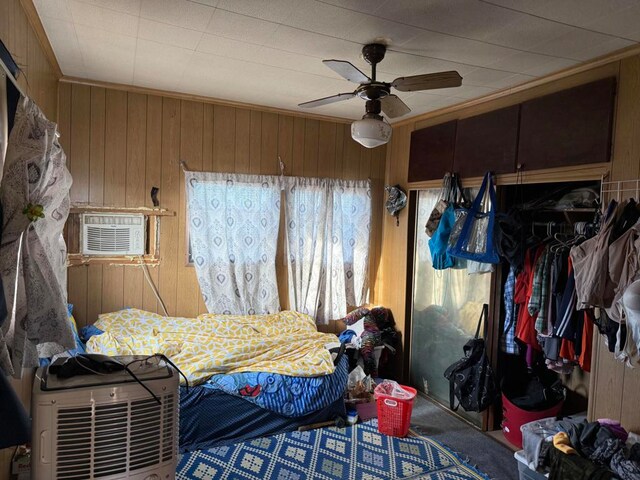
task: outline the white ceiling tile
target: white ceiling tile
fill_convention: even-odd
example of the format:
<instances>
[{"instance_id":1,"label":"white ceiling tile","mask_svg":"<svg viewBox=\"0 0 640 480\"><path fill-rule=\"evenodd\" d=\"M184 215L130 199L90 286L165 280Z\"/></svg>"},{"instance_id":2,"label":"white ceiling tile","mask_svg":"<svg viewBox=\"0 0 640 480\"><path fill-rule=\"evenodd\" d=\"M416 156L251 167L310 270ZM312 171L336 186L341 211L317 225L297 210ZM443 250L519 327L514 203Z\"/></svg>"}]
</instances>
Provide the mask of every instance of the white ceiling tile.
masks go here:
<instances>
[{"instance_id":1,"label":"white ceiling tile","mask_svg":"<svg viewBox=\"0 0 640 480\"><path fill-rule=\"evenodd\" d=\"M368 14L375 14L379 9L383 5L393 0L323 0L323 3L325 3L340 7L351 10Z\"/></svg>"},{"instance_id":2,"label":"white ceiling tile","mask_svg":"<svg viewBox=\"0 0 640 480\"><path fill-rule=\"evenodd\" d=\"M355 25L361 22L364 16L363 14L312 0L298 0L294 9L291 15L287 20L287 24L293 27L308 31L319 33L336 37L341 37Z\"/></svg>"},{"instance_id":3,"label":"white ceiling tile","mask_svg":"<svg viewBox=\"0 0 640 480\"><path fill-rule=\"evenodd\" d=\"M420 0L405 0L401 2L395 1L387 2L376 11L376 15L410 25L424 28L436 32L447 33L470 39L481 39L503 25L511 22L516 18L517 14L496 6L474 0L432 0L428 1Z\"/></svg>"},{"instance_id":4,"label":"white ceiling tile","mask_svg":"<svg viewBox=\"0 0 640 480\"><path fill-rule=\"evenodd\" d=\"M531 46L550 41L563 35L573 33L576 29L572 27L555 22L526 15L517 15L517 18L512 22L503 25L486 35L483 40L500 45L504 45L523 50L531 50Z\"/></svg>"},{"instance_id":5,"label":"white ceiling tile","mask_svg":"<svg viewBox=\"0 0 640 480\"><path fill-rule=\"evenodd\" d=\"M204 33L196 51L232 59L247 61L257 63L262 63L261 47L241 41Z\"/></svg>"},{"instance_id":6,"label":"white ceiling tile","mask_svg":"<svg viewBox=\"0 0 640 480\"><path fill-rule=\"evenodd\" d=\"M140 12L140 0L80 0L86 3L96 5L104 8L121 12L136 16L138 16Z\"/></svg>"},{"instance_id":7,"label":"white ceiling tile","mask_svg":"<svg viewBox=\"0 0 640 480\"><path fill-rule=\"evenodd\" d=\"M231 38L253 44L260 45L272 36L278 27L276 23L226 11L217 8L207 28L207 32L214 35Z\"/></svg>"},{"instance_id":8,"label":"white ceiling tile","mask_svg":"<svg viewBox=\"0 0 640 480\"><path fill-rule=\"evenodd\" d=\"M553 57L552 56L526 52L517 52L497 62L488 64L487 68L502 70L515 73L519 73L536 76L541 75L545 74L536 72L544 71L547 73L558 70L577 63L576 61Z\"/></svg>"},{"instance_id":9,"label":"white ceiling tile","mask_svg":"<svg viewBox=\"0 0 640 480\"><path fill-rule=\"evenodd\" d=\"M362 46L357 43L301 30L282 25L280 25L272 36L264 45L285 51L304 54L321 59L343 59L351 61L360 55Z\"/></svg>"},{"instance_id":10,"label":"white ceiling tile","mask_svg":"<svg viewBox=\"0 0 640 480\"><path fill-rule=\"evenodd\" d=\"M146 18L160 22L200 31L204 31L211 19L215 9L207 5L186 0L142 0L140 11L140 16Z\"/></svg>"},{"instance_id":11,"label":"white ceiling tile","mask_svg":"<svg viewBox=\"0 0 640 480\"><path fill-rule=\"evenodd\" d=\"M597 44L584 44L582 49L576 49L575 58L583 60L589 60L635 44L635 42L618 38L612 38L607 41Z\"/></svg>"},{"instance_id":12,"label":"white ceiling tile","mask_svg":"<svg viewBox=\"0 0 640 480\"><path fill-rule=\"evenodd\" d=\"M345 29L340 36L342 38L364 44L376 42L381 42L390 46L398 46L403 44L420 34L423 30L396 22L369 15L361 15L359 21Z\"/></svg>"},{"instance_id":13,"label":"white ceiling tile","mask_svg":"<svg viewBox=\"0 0 640 480\"><path fill-rule=\"evenodd\" d=\"M62 72L66 75L80 77L86 77L86 73L78 40L75 31L74 24L70 21L66 21L50 18L45 25L45 31L51 43L61 68Z\"/></svg>"},{"instance_id":14,"label":"white ceiling tile","mask_svg":"<svg viewBox=\"0 0 640 480\"><path fill-rule=\"evenodd\" d=\"M565 0L561 1L553 0L492 0L492 3L501 5L507 8L572 25L584 26L595 19L612 14L621 10L638 5L636 0Z\"/></svg>"},{"instance_id":15,"label":"white ceiling tile","mask_svg":"<svg viewBox=\"0 0 640 480\"><path fill-rule=\"evenodd\" d=\"M81 25L76 25L75 27L86 71L89 78L130 84L133 79L133 73L136 42L136 38L117 34L99 29Z\"/></svg>"},{"instance_id":16,"label":"white ceiling tile","mask_svg":"<svg viewBox=\"0 0 640 480\"><path fill-rule=\"evenodd\" d=\"M550 58L547 62L543 62L533 67L522 72L527 75L538 76L543 76L548 74L557 72L564 69L578 64L579 62L575 61L557 58Z\"/></svg>"},{"instance_id":17,"label":"white ceiling tile","mask_svg":"<svg viewBox=\"0 0 640 480\"><path fill-rule=\"evenodd\" d=\"M295 9L297 4L297 0L270 0L267 2L261 2L253 0L220 0L217 6L220 10L231 12L258 19L280 23L285 23Z\"/></svg>"},{"instance_id":18,"label":"white ceiling tile","mask_svg":"<svg viewBox=\"0 0 640 480\"><path fill-rule=\"evenodd\" d=\"M204 33L196 31L158 22L144 18L140 18L138 37L145 40L149 40L161 43L191 50L195 50L199 42Z\"/></svg>"},{"instance_id":19,"label":"white ceiling tile","mask_svg":"<svg viewBox=\"0 0 640 480\"><path fill-rule=\"evenodd\" d=\"M217 7L220 2L220 0L189 0L190 2L207 6L212 7Z\"/></svg>"},{"instance_id":20,"label":"white ceiling tile","mask_svg":"<svg viewBox=\"0 0 640 480\"><path fill-rule=\"evenodd\" d=\"M591 58L588 53L590 49L595 49L599 46L610 42L613 38L608 35L588 31L580 29L573 29L575 30L552 40L541 43L532 47L533 51L540 53L579 60L584 60ZM619 48L630 45L634 42L617 39L613 40L618 40ZM585 57L585 49L587 54Z\"/></svg>"},{"instance_id":21,"label":"white ceiling tile","mask_svg":"<svg viewBox=\"0 0 640 480\"><path fill-rule=\"evenodd\" d=\"M64 74L92 79L145 86L297 110L297 103L353 90L357 87L323 65L321 59L346 59L369 75L372 71L361 55L362 44L382 38L390 44L385 59L377 66L379 80L390 81L397 77L456 69L463 77L463 87L422 92L397 92L412 109L412 116L510 87L624 47L640 39L640 0L490 0L401 0L151 0L33 0ZM365 103L358 98L312 110L300 111L360 119Z\"/></svg>"},{"instance_id":22,"label":"white ceiling tile","mask_svg":"<svg viewBox=\"0 0 640 480\"><path fill-rule=\"evenodd\" d=\"M134 83L138 85L151 86L155 84L157 88L170 88L179 84L191 57L194 51L177 47L146 40L139 38L136 48L134 79Z\"/></svg>"},{"instance_id":23,"label":"white ceiling tile","mask_svg":"<svg viewBox=\"0 0 640 480\"><path fill-rule=\"evenodd\" d=\"M104 30L115 34L126 35L133 37L137 36L138 23L139 17L100 7L96 5L86 3L75 0L69 0L69 4L71 11L73 20L75 24Z\"/></svg>"},{"instance_id":24,"label":"white ceiling tile","mask_svg":"<svg viewBox=\"0 0 640 480\"><path fill-rule=\"evenodd\" d=\"M337 74L322 63L321 59L293 52L288 52L264 46L257 50L259 56L262 63L287 70L293 70L321 76L330 79L336 78Z\"/></svg>"},{"instance_id":25,"label":"white ceiling tile","mask_svg":"<svg viewBox=\"0 0 640 480\"><path fill-rule=\"evenodd\" d=\"M66 0L34 0L34 4L40 17L45 17L67 21L72 21L71 17L71 13Z\"/></svg>"},{"instance_id":26,"label":"white ceiling tile","mask_svg":"<svg viewBox=\"0 0 640 480\"><path fill-rule=\"evenodd\" d=\"M483 67L500 60L514 53L514 50L473 40L469 40L442 34L429 32L425 32L401 46L401 50L409 53L413 53L428 57L444 60L452 61L478 67Z\"/></svg>"},{"instance_id":27,"label":"white ceiling tile","mask_svg":"<svg viewBox=\"0 0 640 480\"><path fill-rule=\"evenodd\" d=\"M586 24L587 28L638 41L640 41L640 5L637 4L629 8L604 15Z\"/></svg>"}]
</instances>

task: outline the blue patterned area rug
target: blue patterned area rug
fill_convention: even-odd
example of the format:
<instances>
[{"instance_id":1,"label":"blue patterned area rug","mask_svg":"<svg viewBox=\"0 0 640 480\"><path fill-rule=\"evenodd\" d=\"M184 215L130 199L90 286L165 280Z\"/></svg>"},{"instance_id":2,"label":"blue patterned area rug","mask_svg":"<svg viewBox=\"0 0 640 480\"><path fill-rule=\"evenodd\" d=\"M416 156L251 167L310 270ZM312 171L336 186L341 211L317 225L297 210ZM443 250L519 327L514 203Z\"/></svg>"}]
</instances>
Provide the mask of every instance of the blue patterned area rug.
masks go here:
<instances>
[{"instance_id":1,"label":"blue patterned area rug","mask_svg":"<svg viewBox=\"0 0 640 480\"><path fill-rule=\"evenodd\" d=\"M369 480L403 479L426 480L488 480L488 477L466 463L445 447L426 437L416 436L397 438L380 434L377 430L377 420L345 428L325 428L303 432L291 432L232 445L184 454L179 459L176 479L183 480L340 480L346 479Z\"/></svg>"}]
</instances>

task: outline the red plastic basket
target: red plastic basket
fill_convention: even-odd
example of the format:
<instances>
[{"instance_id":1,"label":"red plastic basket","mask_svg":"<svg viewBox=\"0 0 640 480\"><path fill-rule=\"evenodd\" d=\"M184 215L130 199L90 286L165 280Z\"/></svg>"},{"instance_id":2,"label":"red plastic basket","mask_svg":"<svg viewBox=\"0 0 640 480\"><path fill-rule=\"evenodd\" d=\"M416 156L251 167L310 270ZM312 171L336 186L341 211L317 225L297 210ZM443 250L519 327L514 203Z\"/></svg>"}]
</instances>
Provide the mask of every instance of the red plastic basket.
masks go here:
<instances>
[{"instance_id":1,"label":"red plastic basket","mask_svg":"<svg viewBox=\"0 0 640 480\"><path fill-rule=\"evenodd\" d=\"M414 399L417 392L414 388L407 386L401 385L401 388L413 395L411 399L402 399L379 393L375 394L378 416L378 431L384 434L397 437L404 437L408 434L410 423Z\"/></svg>"}]
</instances>

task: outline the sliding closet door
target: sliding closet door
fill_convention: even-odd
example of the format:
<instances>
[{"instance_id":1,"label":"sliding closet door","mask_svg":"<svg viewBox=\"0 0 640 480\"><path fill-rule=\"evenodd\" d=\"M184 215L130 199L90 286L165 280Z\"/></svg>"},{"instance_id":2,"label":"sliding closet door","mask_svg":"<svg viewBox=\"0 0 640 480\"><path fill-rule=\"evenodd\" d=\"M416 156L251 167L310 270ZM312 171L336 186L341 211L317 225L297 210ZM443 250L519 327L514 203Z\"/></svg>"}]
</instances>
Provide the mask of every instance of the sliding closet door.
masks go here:
<instances>
[{"instance_id":1,"label":"sliding closet door","mask_svg":"<svg viewBox=\"0 0 640 480\"><path fill-rule=\"evenodd\" d=\"M417 218L414 259L414 265L410 371L411 384L424 393L445 406L449 407L449 384L443 375L446 368L463 356L463 346L473 336L484 303L489 303L490 296L491 274L469 275L466 269L451 269L439 271L433 269L428 244L429 237L425 233L424 227L430 214L438 199L439 190L418 191ZM465 413L462 408L457 412L476 425L481 426L482 415L474 413Z\"/></svg>"}]
</instances>

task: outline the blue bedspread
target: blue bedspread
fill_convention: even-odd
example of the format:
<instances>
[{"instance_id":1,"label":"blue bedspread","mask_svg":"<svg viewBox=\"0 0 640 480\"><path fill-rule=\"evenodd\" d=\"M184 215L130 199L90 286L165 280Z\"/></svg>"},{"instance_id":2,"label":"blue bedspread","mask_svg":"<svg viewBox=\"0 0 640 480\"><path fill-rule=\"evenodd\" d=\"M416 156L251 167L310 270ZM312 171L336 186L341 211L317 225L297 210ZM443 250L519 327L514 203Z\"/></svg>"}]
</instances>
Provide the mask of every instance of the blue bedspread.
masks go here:
<instances>
[{"instance_id":1,"label":"blue bedspread","mask_svg":"<svg viewBox=\"0 0 640 480\"><path fill-rule=\"evenodd\" d=\"M332 374L316 377L295 377L273 373L249 372L214 375L205 383L203 387L221 391L244 399L264 408L288 417L300 417L324 408L343 396L346 389L348 373L348 360L344 356Z\"/></svg>"}]
</instances>

